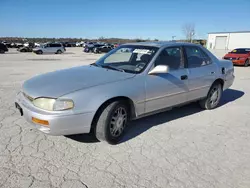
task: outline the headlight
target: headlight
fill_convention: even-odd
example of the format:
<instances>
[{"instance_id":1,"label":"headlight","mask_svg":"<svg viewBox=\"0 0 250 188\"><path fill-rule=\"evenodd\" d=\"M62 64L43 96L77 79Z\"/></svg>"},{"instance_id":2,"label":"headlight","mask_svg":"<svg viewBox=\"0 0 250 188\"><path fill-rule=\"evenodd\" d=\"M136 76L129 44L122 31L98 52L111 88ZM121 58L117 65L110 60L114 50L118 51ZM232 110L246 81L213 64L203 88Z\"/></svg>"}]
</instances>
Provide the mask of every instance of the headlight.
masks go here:
<instances>
[{"instance_id":1,"label":"headlight","mask_svg":"<svg viewBox=\"0 0 250 188\"><path fill-rule=\"evenodd\" d=\"M64 99L58 99L42 98L38 98L33 101L33 103L34 105L39 108L50 111L58 111L72 109L74 106L74 104L72 100Z\"/></svg>"},{"instance_id":2,"label":"headlight","mask_svg":"<svg viewBox=\"0 0 250 188\"><path fill-rule=\"evenodd\" d=\"M74 104L72 100L64 99L59 99L55 101L53 108L54 111L58 111L72 109L74 106Z\"/></svg>"},{"instance_id":3,"label":"headlight","mask_svg":"<svg viewBox=\"0 0 250 188\"><path fill-rule=\"evenodd\" d=\"M45 98L38 98L34 100L33 99L33 104L37 107L45 110L52 111L53 111L53 106L56 100L55 99Z\"/></svg>"},{"instance_id":4,"label":"headlight","mask_svg":"<svg viewBox=\"0 0 250 188\"><path fill-rule=\"evenodd\" d=\"M238 60L245 60L247 58L243 57L239 57Z\"/></svg>"}]
</instances>

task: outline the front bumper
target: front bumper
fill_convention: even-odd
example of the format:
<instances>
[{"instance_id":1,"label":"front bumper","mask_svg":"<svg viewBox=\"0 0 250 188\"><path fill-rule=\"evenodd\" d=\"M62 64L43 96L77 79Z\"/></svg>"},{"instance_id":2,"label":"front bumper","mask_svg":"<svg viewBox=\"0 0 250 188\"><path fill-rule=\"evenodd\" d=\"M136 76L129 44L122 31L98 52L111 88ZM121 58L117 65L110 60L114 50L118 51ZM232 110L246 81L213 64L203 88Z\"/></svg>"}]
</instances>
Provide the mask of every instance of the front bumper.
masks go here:
<instances>
[{"instance_id":1,"label":"front bumper","mask_svg":"<svg viewBox=\"0 0 250 188\"><path fill-rule=\"evenodd\" d=\"M232 63L235 65L244 65L246 60L232 60Z\"/></svg>"},{"instance_id":2,"label":"front bumper","mask_svg":"<svg viewBox=\"0 0 250 188\"><path fill-rule=\"evenodd\" d=\"M72 112L67 114L65 111L59 112L54 112L44 111L35 107L30 101L25 98L21 92L17 95L16 99L16 103L20 106L23 113L23 115L27 122L28 122L36 128L41 131L47 134L54 135L68 135L85 133L89 133L90 131L92 120L94 116L94 113L90 112L91 113L73 114ZM46 126L42 125L38 123L34 123L32 120L32 117L35 118L42 120L48 121L50 125Z\"/></svg>"}]
</instances>

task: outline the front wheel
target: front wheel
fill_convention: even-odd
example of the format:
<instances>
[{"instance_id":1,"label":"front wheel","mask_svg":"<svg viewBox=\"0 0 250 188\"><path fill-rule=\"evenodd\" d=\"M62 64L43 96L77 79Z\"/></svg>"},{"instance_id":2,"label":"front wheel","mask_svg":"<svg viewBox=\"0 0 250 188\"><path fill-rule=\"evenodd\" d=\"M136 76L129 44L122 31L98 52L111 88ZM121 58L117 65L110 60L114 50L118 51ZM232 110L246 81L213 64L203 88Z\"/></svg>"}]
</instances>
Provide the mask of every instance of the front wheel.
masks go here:
<instances>
[{"instance_id":1,"label":"front wheel","mask_svg":"<svg viewBox=\"0 0 250 188\"><path fill-rule=\"evenodd\" d=\"M5 50L0 49L0 53L2 54L5 53Z\"/></svg>"},{"instance_id":2,"label":"front wheel","mask_svg":"<svg viewBox=\"0 0 250 188\"><path fill-rule=\"evenodd\" d=\"M200 105L203 109L207 109L210 110L216 108L218 105L219 104L222 93L222 86L221 84L217 82L218 83L214 83L211 87L206 98L201 100L200 102L199 100Z\"/></svg>"},{"instance_id":3,"label":"front wheel","mask_svg":"<svg viewBox=\"0 0 250 188\"><path fill-rule=\"evenodd\" d=\"M35 53L38 54L40 54L38 55L43 54L43 51L39 50Z\"/></svg>"},{"instance_id":4,"label":"front wheel","mask_svg":"<svg viewBox=\"0 0 250 188\"><path fill-rule=\"evenodd\" d=\"M124 102L120 101L116 101L109 104L104 108L103 109L96 121L95 126L95 134L97 139L101 141L105 141L109 143L110 144L117 144L122 138L123 137L126 126L129 119L129 113L127 105Z\"/></svg>"}]
</instances>

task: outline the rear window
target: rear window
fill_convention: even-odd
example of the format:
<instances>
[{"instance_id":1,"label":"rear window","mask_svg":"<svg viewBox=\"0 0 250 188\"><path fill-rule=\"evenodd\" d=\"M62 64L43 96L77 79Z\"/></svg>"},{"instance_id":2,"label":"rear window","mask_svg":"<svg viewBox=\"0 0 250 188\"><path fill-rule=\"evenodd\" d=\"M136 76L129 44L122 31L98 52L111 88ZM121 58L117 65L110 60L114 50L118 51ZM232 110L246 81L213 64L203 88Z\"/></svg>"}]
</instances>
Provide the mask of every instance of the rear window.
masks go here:
<instances>
[{"instance_id":1,"label":"rear window","mask_svg":"<svg viewBox=\"0 0 250 188\"><path fill-rule=\"evenodd\" d=\"M229 53L238 54L245 54L250 53L250 48L248 49L235 49Z\"/></svg>"}]
</instances>

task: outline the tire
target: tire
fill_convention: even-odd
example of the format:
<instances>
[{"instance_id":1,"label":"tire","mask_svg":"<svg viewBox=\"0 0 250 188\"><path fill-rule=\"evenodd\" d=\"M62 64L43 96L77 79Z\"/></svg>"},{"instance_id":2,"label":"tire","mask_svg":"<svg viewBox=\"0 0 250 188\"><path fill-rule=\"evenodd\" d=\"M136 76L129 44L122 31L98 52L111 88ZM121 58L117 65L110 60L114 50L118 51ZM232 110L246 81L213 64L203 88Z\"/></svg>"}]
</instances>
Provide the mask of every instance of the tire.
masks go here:
<instances>
[{"instance_id":1,"label":"tire","mask_svg":"<svg viewBox=\"0 0 250 188\"><path fill-rule=\"evenodd\" d=\"M40 50L39 50L35 53L38 54L42 54L44 53Z\"/></svg>"},{"instance_id":2,"label":"tire","mask_svg":"<svg viewBox=\"0 0 250 188\"><path fill-rule=\"evenodd\" d=\"M0 54L4 54L5 52L5 50L0 49Z\"/></svg>"},{"instance_id":3,"label":"tire","mask_svg":"<svg viewBox=\"0 0 250 188\"><path fill-rule=\"evenodd\" d=\"M248 58L245 62L244 66L247 67L249 66L249 60Z\"/></svg>"},{"instance_id":4,"label":"tire","mask_svg":"<svg viewBox=\"0 0 250 188\"><path fill-rule=\"evenodd\" d=\"M129 113L128 106L122 101L115 101L111 103L110 103L103 108L101 112L97 118L94 127L95 125L95 135L98 140L107 142L110 144L117 144L122 138L125 132L126 126L128 122L129 118Z\"/></svg>"},{"instance_id":5,"label":"tire","mask_svg":"<svg viewBox=\"0 0 250 188\"><path fill-rule=\"evenodd\" d=\"M56 54L62 54L62 51L61 50L57 50Z\"/></svg>"},{"instance_id":6,"label":"tire","mask_svg":"<svg viewBox=\"0 0 250 188\"><path fill-rule=\"evenodd\" d=\"M199 101L199 103L201 107L201 108L209 110L213 109L217 107L220 101L221 96L223 91L222 90L222 84L218 82L215 82L211 87L208 93L207 97Z\"/></svg>"}]
</instances>

